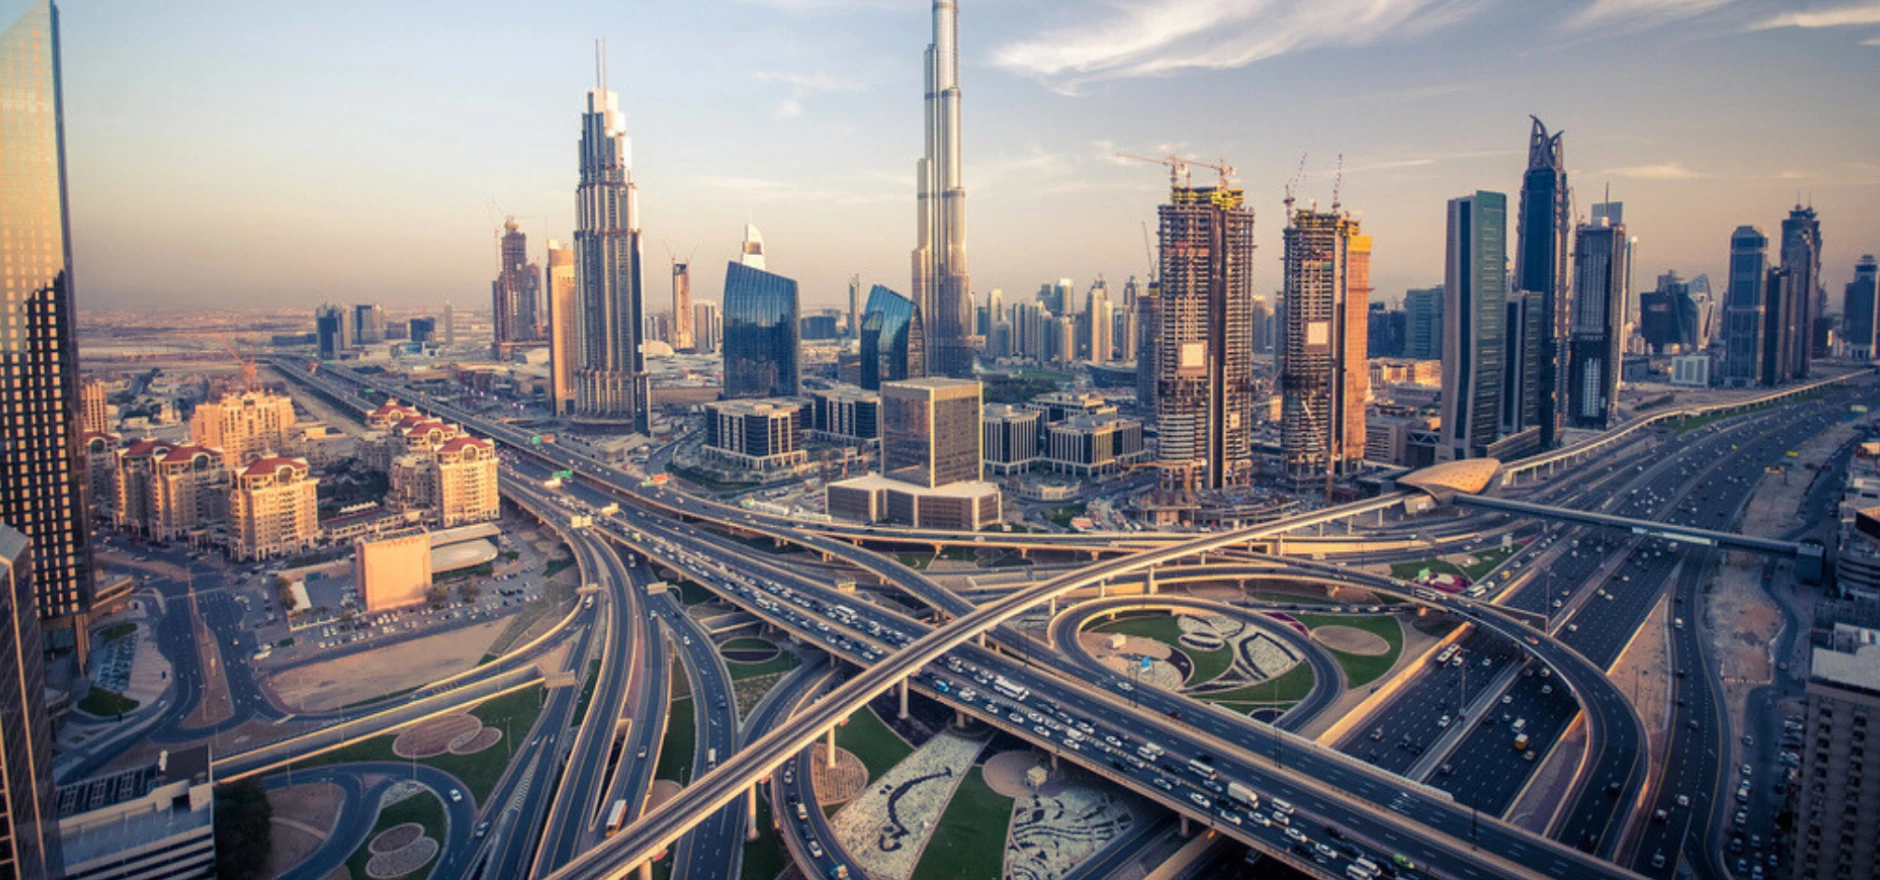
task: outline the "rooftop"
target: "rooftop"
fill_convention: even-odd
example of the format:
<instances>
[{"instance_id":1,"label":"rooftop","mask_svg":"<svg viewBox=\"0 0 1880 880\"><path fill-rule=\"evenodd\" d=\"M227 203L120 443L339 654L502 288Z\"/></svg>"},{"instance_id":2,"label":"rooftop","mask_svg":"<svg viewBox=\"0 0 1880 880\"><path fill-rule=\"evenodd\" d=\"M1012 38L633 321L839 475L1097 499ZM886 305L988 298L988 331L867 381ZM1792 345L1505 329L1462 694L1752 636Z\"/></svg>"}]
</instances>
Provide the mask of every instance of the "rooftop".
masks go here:
<instances>
[{"instance_id":1,"label":"rooftop","mask_svg":"<svg viewBox=\"0 0 1880 880\"><path fill-rule=\"evenodd\" d=\"M1880 630L1836 622L1833 629L1829 647L1814 647L1811 665L1811 681L1873 693L1880 693Z\"/></svg>"}]
</instances>

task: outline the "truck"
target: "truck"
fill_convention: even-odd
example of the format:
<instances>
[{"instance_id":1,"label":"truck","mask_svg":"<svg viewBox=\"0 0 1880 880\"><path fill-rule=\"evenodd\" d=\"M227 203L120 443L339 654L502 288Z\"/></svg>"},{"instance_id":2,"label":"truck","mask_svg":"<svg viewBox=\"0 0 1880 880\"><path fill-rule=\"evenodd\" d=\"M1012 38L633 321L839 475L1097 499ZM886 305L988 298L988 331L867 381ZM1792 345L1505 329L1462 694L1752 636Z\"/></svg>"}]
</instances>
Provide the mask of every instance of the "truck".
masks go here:
<instances>
[{"instance_id":1,"label":"truck","mask_svg":"<svg viewBox=\"0 0 1880 880\"><path fill-rule=\"evenodd\" d=\"M1229 798L1241 804L1249 809L1258 809L1260 805L1259 795L1240 783L1230 781L1227 786L1227 793Z\"/></svg>"},{"instance_id":2,"label":"truck","mask_svg":"<svg viewBox=\"0 0 1880 880\"><path fill-rule=\"evenodd\" d=\"M850 874L847 866L838 864L831 867L828 872L828 877L832 880L848 880Z\"/></svg>"},{"instance_id":3,"label":"truck","mask_svg":"<svg viewBox=\"0 0 1880 880\"><path fill-rule=\"evenodd\" d=\"M608 837L617 833L623 828L627 810L627 803L625 799L617 799L610 808L605 832Z\"/></svg>"},{"instance_id":4,"label":"truck","mask_svg":"<svg viewBox=\"0 0 1880 880\"><path fill-rule=\"evenodd\" d=\"M1525 733L1520 733L1515 736L1513 744L1516 751L1524 751L1528 748L1530 741L1529 735Z\"/></svg>"},{"instance_id":5,"label":"truck","mask_svg":"<svg viewBox=\"0 0 1880 880\"><path fill-rule=\"evenodd\" d=\"M562 487L563 481L561 477L558 476L545 479L542 484L544 488L551 489L558 489Z\"/></svg>"}]
</instances>

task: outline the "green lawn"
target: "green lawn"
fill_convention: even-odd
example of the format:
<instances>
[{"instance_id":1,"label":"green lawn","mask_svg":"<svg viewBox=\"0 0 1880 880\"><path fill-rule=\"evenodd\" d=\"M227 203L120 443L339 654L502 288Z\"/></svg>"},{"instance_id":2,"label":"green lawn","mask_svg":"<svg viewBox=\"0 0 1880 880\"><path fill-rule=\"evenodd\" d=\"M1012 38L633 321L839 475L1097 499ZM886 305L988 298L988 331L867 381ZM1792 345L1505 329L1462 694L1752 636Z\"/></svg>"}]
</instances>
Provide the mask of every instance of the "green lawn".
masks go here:
<instances>
[{"instance_id":1,"label":"green lawn","mask_svg":"<svg viewBox=\"0 0 1880 880\"><path fill-rule=\"evenodd\" d=\"M786 672L797 667L801 662L796 655L786 652L780 652L777 656L769 660L757 663L750 663L727 661L727 667L733 681Z\"/></svg>"},{"instance_id":2,"label":"green lawn","mask_svg":"<svg viewBox=\"0 0 1880 880\"><path fill-rule=\"evenodd\" d=\"M90 714L105 718L109 718L135 710L140 705L138 701L102 688L93 687L78 704L78 708Z\"/></svg>"},{"instance_id":3,"label":"green lawn","mask_svg":"<svg viewBox=\"0 0 1880 880\"><path fill-rule=\"evenodd\" d=\"M1073 504L1054 507L1048 510L1045 515L1046 520L1060 527L1069 528L1070 522L1073 518L1085 516L1087 512L1087 505L1081 501Z\"/></svg>"},{"instance_id":4,"label":"green lawn","mask_svg":"<svg viewBox=\"0 0 1880 880\"><path fill-rule=\"evenodd\" d=\"M968 771L942 816L913 874L913 880L998 880L1002 876L1006 837L1012 810L1012 800L996 793L986 784L978 766Z\"/></svg>"},{"instance_id":5,"label":"green lawn","mask_svg":"<svg viewBox=\"0 0 1880 880\"><path fill-rule=\"evenodd\" d=\"M689 697L690 681L682 662L675 655L671 661L671 670L669 674L670 688L669 697L674 700Z\"/></svg>"},{"instance_id":6,"label":"green lawn","mask_svg":"<svg viewBox=\"0 0 1880 880\"><path fill-rule=\"evenodd\" d=\"M1425 568L1433 574L1450 574L1466 577L1473 582L1487 574L1503 561L1520 549L1516 544L1508 547L1494 547L1472 554L1476 562L1466 566L1439 559L1394 563L1391 568L1392 577L1402 580L1414 580Z\"/></svg>"},{"instance_id":7,"label":"green lawn","mask_svg":"<svg viewBox=\"0 0 1880 880\"><path fill-rule=\"evenodd\" d=\"M562 571L575 566L576 562L572 556L551 559L544 565L544 580L552 578Z\"/></svg>"},{"instance_id":8,"label":"green lawn","mask_svg":"<svg viewBox=\"0 0 1880 880\"><path fill-rule=\"evenodd\" d=\"M839 747L852 753L868 768L870 780L878 779L911 753L912 749L883 723L871 709L865 708L851 715L848 723L838 727L837 740Z\"/></svg>"},{"instance_id":9,"label":"green lawn","mask_svg":"<svg viewBox=\"0 0 1880 880\"><path fill-rule=\"evenodd\" d=\"M365 868L371 857L369 846L372 839L379 833L397 825L413 822L423 825L426 835L441 844L446 842L444 806L438 795L427 789L383 809L365 841L346 861L347 870L353 877L366 878ZM425 866L421 867L404 876L412 876L419 873Z\"/></svg>"},{"instance_id":10,"label":"green lawn","mask_svg":"<svg viewBox=\"0 0 1880 880\"><path fill-rule=\"evenodd\" d=\"M1223 691L1194 694L1197 698L1218 703L1290 703L1304 698L1312 689L1315 679L1310 663L1300 662L1286 672L1268 681Z\"/></svg>"},{"instance_id":11,"label":"green lawn","mask_svg":"<svg viewBox=\"0 0 1880 880\"><path fill-rule=\"evenodd\" d=\"M768 640L754 637L737 637L726 641L720 646L721 650L758 650L776 647L774 643Z\"/></svg>"},{"instance_id":12,"label":"green lawn","mask_svg":"<svg viewBox=\"0 0 1880 880\"><path fill-rule=\"evenodd\" d=\"M1387 616L1359 616L1303 614L1294 615L1311 630L1326 625L1339 625L1369 631L1383 638L1390 645L1386 654L1375 656L1364 656L1333 650L1329 651L1344 669L1348 687L1357 687L1370 683L1389 671L1401 654L1403 637L1401 627L1395 618Z\"/></svg>"},{"instance_id":13,"label":"green lawn","mask_svg":"<svg viewBox=\"0 0 1880 880\"><path fill-rule=\"evenodd\" d=\"M663 739L655 776L660 779L668 779L682 784L689 782L696 745L696 722L693 701L688 697L673 699L670 704L665 735Z\"/></svg>"},{"instance_id":14,"label":"green lawn","mask_svg":"<svg viewBox=\"0 0 1880 880\"><path fill-rule=\"evenodd\" d=\"M756 821L759 837L744 843L742 866L742 875L753 880L770 880L782 873L791 862L773 826L770 805L767 797L760 797L757 802Z\"/></svg>"},{"instance_id":15,"label":"green lawn","mask_svg":"<svg viewBox=\"0 0 1880 880\"><path fill-rule=\"evenodd\" d=\"M717 596L701 584L688 579L680 582L676 587L682 603L689 606L700 604L714 600Z\"/></svg>"},{"instance_id":16,"label":"green lawn","mask_svg":"<svg viewBox=\"0 0 1880 880\"><path fill-rule=\"evenodd\" d=\"M601 660L597 658L590 661L586 679L583 685L572 720L572 726L578 728L583 721L590 705L592 697L598 683L598 672L601 665Z\"/></svg>"},{"instance_id":17,"label":"green lawn","mask_svg":"<svg viewBox=\"0 0 1880 880\"><path fill-rule=\"evenodd\" d=\"M922 552L896 552L895 557L900 563L909 568L916 570L926 570L935 558L933 554Z\"/></svg>"},{"instance_id":18,"label":"green lawn","mask_svg":"<svg viewBox=\"0 0 1880 880\"><path fill-rule=\"evenodd\" d=\"M1123 634L1153 639L1168 645L1188 657L1192 667L1186 686L1194 687L1212 680L1227 670L1233 663L1232 649L1226 647L1205 651L1194 650L1179 643L1181 631L1175 616L1158 614L1153 616L1126 617L1091 628L1092 631Z\"/></svg>"},{"instance_id":19,"label":"green lawn","mask_svg":"<svg viewBox=\"0 0 1880 880\"><path fill-rule=\"evenodd\" d=\"M456 777L479 803L485 799L508 764L518 739L526 740L539 712L542 688L538 685L485 701L469 711L487 726L506 731L503 740L483 751L468 755L440 755L417 761ZM391 733L353 744L297 762L291 767L296 770L366 761L409 762L393 753L392 746L397 734Z\"/></svg>"}]
</instances>

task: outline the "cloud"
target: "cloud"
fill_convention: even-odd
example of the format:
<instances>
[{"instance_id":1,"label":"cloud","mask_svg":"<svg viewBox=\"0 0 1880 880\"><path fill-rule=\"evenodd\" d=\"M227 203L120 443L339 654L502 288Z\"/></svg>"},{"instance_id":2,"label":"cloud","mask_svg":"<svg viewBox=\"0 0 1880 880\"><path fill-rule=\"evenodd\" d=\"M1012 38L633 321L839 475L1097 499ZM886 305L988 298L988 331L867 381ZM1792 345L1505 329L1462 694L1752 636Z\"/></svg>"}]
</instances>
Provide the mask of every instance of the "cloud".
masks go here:
<instances>
[{"instance_id":1,"label":"cloud","mask_svg":"<svg viewBox=\"0 0 1880 880\"><path fill-rule=\"evenodd\" d=\"M787 86L790 94L775 107L774 114L777 119L791 119L802 115L804 111L803 100L811 94L835 92L852 92L862 90L863 86L859 81L823 74L805 74L781 72L759 72L754 75L759 82L775 83Z\"/></svg>"},{"instance_id":2,"label":"cloud","mask_svg":"<svg viewBox=\"0 0 1880 880\"><path fill-rule=\"evenodd\" d=\"M1310 3L1280 0L1116 0L1105 12L1091 11L1072 25L998 47L991 53L996 66L1038 79L1052 89L1071 95L1088 83L1106 80L1167 75L1190 69L1232 69L1277 56L1311 49L1366 46L1388 39L1412 37L1453 24L1483 8L1481 0L1319 0Z\"/></svg>"},{"instance_id":3,"label":"cloud","mask_svg":"<svg viewBox=\"0 0 1880 880\"><path fill-rule=\"evenodd\" d=\"M1876 37L1863 41L1861 45L1868 46L1880 46L1880 37Z\"/></svg>"},{"instance_id":4,"label":"cloud","mask_svg":"<svg viewBox=\"0 0 1880 880\"><path fill-rule=\"evenodd\" d=\"M1573 30L1608 25L1626 25L1636 27L1646 27L1697 16L1734 2L1734 0L1595 0L1567 20L1567 26Z\"/></svg>"},{"instance_id":5,"label":"cloud","mask_svg":"<svg viewBox=\"0 0 1880 880\"><path fill-rule=\"evenodd\" d=\"M1811 29L1880 24L1880 3L1870 2L1850 6L1780 14L1764 20L1753 26L1753 30L1762 30L1794 27Z\"/></svg>"},{"instance_id":6,"label":"cloud","mask_svg":"<svg viewBox=\"0 0 1880 880\"><path fill-rule=\"evenodd\" d=\"M744 4L772 9L790 14L807 16L858 10L886 10L904 7L900 0L736 0Z\"/></svg>"},{"instance_id":7,"label":"cloud","mask_svg":"<svg viewBox=\"0 0 1880 880\"><path fill-rule=\"evenodd\" d=\"M1693 180L1710 176L1685 167L1682 163L1676 161L1664 164L1613 168L1594 173L1594 177L1613 177L1642 180Z\"/></svg>"},{"instance_id":8,"label":"cloud","mask_svg":"<svg viewBox=\"0 0 1880 880\"><path fill-rule=\"evenodd\" d=\"M789 98L780 102L773 113L777 119L790 119L801 115L803 111L801 103L797 98Z\"/></svg>"}]
</instances>

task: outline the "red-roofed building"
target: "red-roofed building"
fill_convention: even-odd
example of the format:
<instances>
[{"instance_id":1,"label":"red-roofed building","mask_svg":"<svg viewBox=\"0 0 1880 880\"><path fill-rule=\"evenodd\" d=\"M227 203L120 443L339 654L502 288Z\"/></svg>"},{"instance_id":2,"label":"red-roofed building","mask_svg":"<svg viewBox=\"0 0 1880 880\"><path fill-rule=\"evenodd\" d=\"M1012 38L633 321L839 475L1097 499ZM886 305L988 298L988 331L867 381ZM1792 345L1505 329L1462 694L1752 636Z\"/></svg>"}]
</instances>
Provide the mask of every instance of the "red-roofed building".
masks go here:
<instances>
[{"instance_id":1,"label":"red-roofed building","mask_svg":"<svg viewBox=\"0 0 1880 880\"><path fill-rule=\"evenodd\" d=\"M229 515L232 537L230 552L236 559L261 560L297 554L312 548L319 535L317 491L318 479L311 476L308 464L304 459L289 459L270 456L254 461L241 471L229 496Z\"/></svg>"},{"instance_id":2,"label":"red-roofed building","mask_svg":"<svg viewBox=\"0 0 1880 880\"><path fill-rule=\"evenodd\" d=\"M385 430L404 419L420 415L419 411L414 407L397 403L395 400L389 400L366 416L366 422L369 427L375 430Z\"/></svg>"},{"instance_id":3,"label":"red-roofed building","mask_svg":"<svg viewBox=\"0 0 1880 880\"><path fill-rule=\"evenodd\" d=\"M434 445L417 447L392 461L390 472L392 491L388 502L395 507L409 511L422 511L425 521L447 528L495 519L499 514L496 452L492 441L466 436L454 436Z\"/></svg>"}]
</instances>

